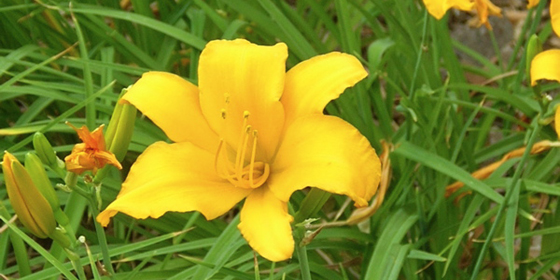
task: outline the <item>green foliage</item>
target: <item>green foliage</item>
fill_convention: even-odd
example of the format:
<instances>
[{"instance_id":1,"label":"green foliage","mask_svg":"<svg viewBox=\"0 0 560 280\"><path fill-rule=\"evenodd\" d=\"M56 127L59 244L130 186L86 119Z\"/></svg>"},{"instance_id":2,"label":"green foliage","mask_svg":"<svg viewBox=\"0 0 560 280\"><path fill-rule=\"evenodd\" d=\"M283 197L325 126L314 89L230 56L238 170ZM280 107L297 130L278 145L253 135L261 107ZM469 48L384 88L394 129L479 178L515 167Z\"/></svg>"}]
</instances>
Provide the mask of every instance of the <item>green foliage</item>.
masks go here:
<instances>
[{"instance_id":1,"label":"green foliage","mask_svg":"<svg viewBox=\"0 0 560 280\"><path fill-rule=\"evenodd\" d=\"M557 147L537 155L527 154L507 161L493 174L485 180L474 179L470 173L500 159L510 151L543 140L557 140L552 127L540 121L551 115L552 106L543 106L528 85L523 47L535 32L544 43L551 34L549 25L537 33L543 4L529 14L507 62L502 57L501 46L494 44L496 51L490 58L451 37L448 18L438 21L428 14L420 0L311 0L291 1L269 0L191 0L119 1L103 1L87 0L74 2L3 0L0 15L0 150L8 150L21 159L32 148L33 132L43 132L60 157L68 154L78 139L64 121L93 128L108 123L120 92L137 80L144 71L155 70L174 72L196 83L198 56L208 40L242 38L267 46L283 40L289 48L288 68L310 57L332 51L342 51L358 56L371 75L328 106L326 112L342 117L360 130L381 155L380 139L396 145L390 156L392 173L384 203L374 215L359 225L325 227L307 247L307 262L312 279L445 279L560 278L557 265L560 259L559 152ZM89 245L78 244L79 263L92 269L89 278L108 279L300 279L302 275L298 257L276 264L256 256L237 230L238 210L209 222L198 213L168 213L159 219L134 220L126 215L117 215L100 236L85 199L74 193L56 191L73 231ZM0 230L0 275L25 279L76 278L69 260L60 246L29 237L28 233L12 224ZM167 138L160 129L146 118L137 118L122 173L113 168L104 180L100 194L105 206L115 198L131 164L148 145ZM344 197L333 195L314 217L330 223L338 212L338 220L346 220L353 211ZM5 224L13 214L4 186L0 188L1 218ZM110 277L99 267L104 254L112 258L115 274ZM292 214L299 210L306 193L298 191L291 199ZM458 179L467 185L448 198L445 187ZM543 84L542 92L557 92L557 84ZM48 174L54 185L63 181L51 169ZM30 248L27 264L21 256L26 250L21 240ZM476 76L486 82L478 83L468 78ZM482 28L492 40L495 32Z\"/></svg>"}]
</instances>

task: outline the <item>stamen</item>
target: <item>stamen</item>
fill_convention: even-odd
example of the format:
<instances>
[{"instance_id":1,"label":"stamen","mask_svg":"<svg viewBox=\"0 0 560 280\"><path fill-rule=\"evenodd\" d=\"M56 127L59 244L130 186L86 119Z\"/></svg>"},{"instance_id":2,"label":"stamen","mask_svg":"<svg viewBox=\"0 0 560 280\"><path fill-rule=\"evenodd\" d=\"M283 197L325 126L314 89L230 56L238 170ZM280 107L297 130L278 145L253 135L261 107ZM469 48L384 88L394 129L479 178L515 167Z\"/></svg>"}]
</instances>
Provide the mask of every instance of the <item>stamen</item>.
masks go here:
<instances>
[{"instance_id":1,"label":"stamen","mask_svg":"<svg viewBox=\"0 0 560 280\"><path fill-rule=\"evenodd\" d=\"M215 171L220 178L225 179L236 187L245 188L256 188L261 186L267 179L270 173L269 165L263 162L256 162L256 158L258 139L258 133L252 126L248 124L248 119L250 115L250 111L243 111L243 119L234 161L232 163L230 155L231 148L227 143L224 138L220 139L214 163ZM221 110L222 119L225 119L227 114L227 104L226 109ZM250 140L251 142L250 157L247 153L249 152L248 145ZM229 102L229 95L224 94L227 103ZM250 160L246 166L247 160Z\"/></svg>"},{"instance_id":2,"label":"stamen","mask_svg":"<svg viewBox=\"0 0 560 280\"><path fill-rule=\"evenodd\" d=\"M244 165L245 157L247 150L247 145L250 135L251 125L247 125L246 130L244 134L242 148L241 152L239 154L239 149L236 156L235 173L237 174L237 178L239 181L243 180L242 175L242 173Z\"/></svg>"},{"instance_id":3,"label":"stamen","mask_svg":"<svg viewBox=\"0 0 560 280\"><path fill-rule=\"evenodd\" d=\"M216 173L221 177L223 178L224 177L222 173L221 173L218 164L219 166L219 159L222 152L222 148L224 143L224 139L220 139L217 151L216 153L214 165Z\"/></svg>"},{"instance_id":4,"label":"stamen","mask_svg":"<svg viewBox=\"0 0 560 280\"><path fill-rule=\"evenodd\" d=\"M249 171L249 183L252 189L253 187L254 189L254 169L256 153L257 143L257 134L258 136L257 130L254 130L253 133L253 142L251 155Z\"/></svg>"}]
</instances>

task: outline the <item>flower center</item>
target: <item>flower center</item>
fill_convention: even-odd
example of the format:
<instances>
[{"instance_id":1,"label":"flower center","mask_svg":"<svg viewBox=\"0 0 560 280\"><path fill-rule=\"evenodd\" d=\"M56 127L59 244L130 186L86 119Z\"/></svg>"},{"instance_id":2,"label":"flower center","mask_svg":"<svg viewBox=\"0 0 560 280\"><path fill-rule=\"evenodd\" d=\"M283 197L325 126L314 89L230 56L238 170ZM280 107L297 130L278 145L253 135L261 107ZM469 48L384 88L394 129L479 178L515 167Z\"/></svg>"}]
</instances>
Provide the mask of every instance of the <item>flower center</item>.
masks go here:
<instances>
[{"instance_id":1,"label":"flower center","mask_svg":"<svg viewBox=\"0 0 560 280\"><path fill-rule=\"evenodd\" d=\"M234 153L235 157L231 157L228 151L229 147L223 138L220 140L215 159L215 168L217 173L221 178L226 179L236 187L245 188L256 188L261 186L267 179L270 173L270 169L268 164L263 162L255 162L256 156L258 137L258 131L254 129L248 124L248 120L250 113L244 110L243 117L243 121L237 148ZM221 118L226 119L226 113L223 109ZM250 153L249 159L247 160L248 153ZM230 148L229 150L234 150Z\"/></svg>"}]
</instances>

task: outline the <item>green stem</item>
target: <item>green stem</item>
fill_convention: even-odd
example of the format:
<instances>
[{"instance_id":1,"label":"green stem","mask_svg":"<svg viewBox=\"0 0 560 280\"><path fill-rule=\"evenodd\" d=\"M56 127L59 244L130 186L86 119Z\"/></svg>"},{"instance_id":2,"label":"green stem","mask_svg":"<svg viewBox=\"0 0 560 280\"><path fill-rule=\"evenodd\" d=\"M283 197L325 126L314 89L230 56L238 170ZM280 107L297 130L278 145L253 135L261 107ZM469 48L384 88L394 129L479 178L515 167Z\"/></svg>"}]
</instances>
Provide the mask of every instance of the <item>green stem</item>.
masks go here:
<instances>
[{"instance_id":1,"label":"green stem","mask_svg":"<svg viewBox=\"0 0 560 280\"><path fill-rule=\"evenodd\" d=\"M78 274L78 278L81 280L86 280L88 279L83 268L82 264L81 264L79 255L75 253L74 248L66 248L64 250L72 264L75 270ZM74 247L74 243L73 246Z\"/></svg>"},{"instance_id":2,"label":"green stem","mask_svg":"<svg viewBox=\"0 0 560 280\"><path fill-rule=\"evenodd\" d=\"M297 224L314 215L318 212L330 197L330 193L317 188L312 188L302 202L299 210L294 216L294 224Z\"/></svg>"},{"instance_id":3,"label":"green stem","mask_svg":"<svg viewBox=\"0 0 560 280\"><path fill-rule=\"evenodd\" d=\"M72 190L85 197L89 204L91 213L93 217L97 217L99 213L98 201L95 192L88 192L76 186L78 177L76 173L68 172L66 179L66 186ZM115 274L114 270L112 266L111 259L109 254L107 241L103 227L95 220L94 223L98 239L99 245L101 249L103 261L105 268L109 273L109 275L113 280Z\"/></svg>"},{"instance_id":4,"label":"green stem","mask_svg":"<svg viewBox=\"0 0 560 280\"><path fill-rule=\"evenodd\" d=\"M422 59L422 55L424 52L425 39L427 34L427 28L428 16L427 9L424 13L424 19L421 44L420 43L417 59L414 70L413 75L409 89L409 93L410 99L412 102L414 100L415 92L415 83L421 64Z\"/></svg>"},{"instance_id":5,"label":"green stem","mask_svg":"<svg viewBox=\"0 0 560 280\"><path fill-rule=\"evenodd\" d=\"M306 246L301 246L298 244L296 244L296 248L301 272L301 279L306 280L312 280L311 276L308 259L307 253Z\"/></svg>"},{"instance_id":6,"label":"green stem","mask_svg":"<svg viewBox=\"0 0 560 280\"><path fill-rule=\"evenodd\" d=\"M492 242L493 236L497 228L497 226L500 222L511 197L517 190L520 186L519 180L524 166L526 162L529 157L531 150L536 140L541 128L538 121L537 121L532 133L530 137L522 157L514 174L510 185L506 192L506 195L503 202L499 207L494 223L493 223L477 259L473 272L470 279L473 280L477 279L478 274L487 250L491 242ZM541 116L537 116L538 119Z\"/></svg>"},{"instance_id":7,"label":"green stem","mask_svg":"<svg viewBox=\"0 0 560 280\"><path fill-rule=\"evenodd\" d=\"M504 71L504 66L502 57L498 42L496 38L493 30L489 30L489 34L491 41L492 46L497 57L500 70Z\"/></svg>"},{"instance_id":8,"label":"green stem","mask_svg":"<svg viewBox=\"0 0 560 280\"><path fill-rule=\"evenodd\" d=\"M112 266L111 259L109 254L107 241L104 229L98 222L94 220L94 223L98 239L99 245L101 249L103 261L105 268L109 273L110 279L114 279L115 272ZM99 214L99 210L97 209L97 205L95 197L89 197L88 200L92 214L94 218Z\"/></svg>"}]
</instances>

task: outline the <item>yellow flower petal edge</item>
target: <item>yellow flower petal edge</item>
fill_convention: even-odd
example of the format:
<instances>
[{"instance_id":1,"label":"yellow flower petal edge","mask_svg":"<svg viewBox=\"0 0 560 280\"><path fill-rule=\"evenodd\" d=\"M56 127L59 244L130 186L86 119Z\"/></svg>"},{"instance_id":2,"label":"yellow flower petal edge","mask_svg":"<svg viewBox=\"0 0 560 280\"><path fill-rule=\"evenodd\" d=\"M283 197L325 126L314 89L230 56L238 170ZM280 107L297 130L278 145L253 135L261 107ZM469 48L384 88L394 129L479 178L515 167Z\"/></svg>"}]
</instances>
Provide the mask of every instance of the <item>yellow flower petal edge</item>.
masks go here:
<instances>
[{"instance_id":1,"label":"yellow flower petal edge","mask_svg":"<svg viewBox=\"0 0 560 280\"><path fill-rule=\"evenodd\" d=\"M240 214L240 223L238 226L243 236L248 240L251 247L264 257L271 261L280 261L288 259L292 256L294 248L294 241L292 235L290 224L293 219L288 213L287 203L278 199L265 185L252 192L246 199Z\"/></svg>"},{"instance_id":2,"label":"yellow flower petal edge","mask_svg":"<svg viewBox=\"0 0 560 280\"><path fill-rule=\"evenodd\" d=\"M321 114L328 102L339 97L345 89L352 86L367 76L367 73L359 61L353 56L343 53L334 52L314 57L298 64L287 72L286 77L286 83L281 101L284 106L286 113L286 120L290 123L296 116L299 117L311 114Z\"/></svg>"},{"instance_id":3,"label":"yellow flower petal edge","mask_svg":"<svg viewBox=\"0 0 560 280\"><path fill-rule=\"evenodd\" d=\"M551 24L553 28L553 29L557 36L560 36L560 0L551 0L550 6Z\"/></svg>"},{"instance_id":4,"label":"yellow flower petal edge","mask_svg":"<svg viewBox=\"0 0 560 280\"><path fill-rule=\"evenodd\" d=\"M250 190L231 187L228 182L216 176L214 172L214 155L188 142L169 144L162 142L157 142L147 148L132 167L130 172L124 183L117 199L106 208L97 218L98 222L105 226L109 223L109 219L118 212L122 212L139 219L143 219L148 217L157 218L169 211L185 212L190 211L199 211L208 219L213 219L223 214L249 194Z\"/></svg>"},{"instance_id":5,"label":"yellow flower petal edge","mask_svg":"<svg viewBox=\"0 0 560 280\"><path fill-rule=\"evenodd\" d=\"M547 50L536 55L533 59L531 63L530 73L531 83L532 86L536 85L537 81L543 79L550 80L554 80L560 82L560 50Z\"/></svg>"},{"instance_id":6,"label":"yellow flower petal edge","mask_svg":"<svg viewBox=\"0 0 560 280\"><path fill-rule=\"evenodd\" d=\"M536 6L539 2L539 0L529 0L527 5L527 9L530 9Z\"/></svg>"},{"instance_id":7,"label":"yellow flower petal edge","mask_svg":"<svg viewBox=\"0 0 560 280\"><path fill-rule=\"evenodd\" d=\"M287 201L294 191L310 186L319 188L329 192L346 195L353 199L357 207L364 207L375 193L379 184L381 173L381 168L379 158L371 147L369 141L354 127L337 117L320 115L313 115L305 117L298 118L287 130L275 160L272 166L271 177L269 181L271 190L283 201Z\"/></svg>"},{"instance_id":8,"label":"yellow flower petal edge","mask_svg":"<svg viewBox=\"0 0 560 280\"><path fill-rule=\"evenodd\" d=\"M347 55L333 53L303 62L286 75L285 68L287 49L283 42L272 46L259 46L240 39L232 41L211 41L202 52L199 62L199 100L192 95L195 91L190 84L185 84L186 90L181 90L179 81L176 90L159 90L154 84L145 82L152 74L148 74L133 86L133 95L129 96L130 102L137 105L141 111L154 118L157 125L168 126L164 131L179 131L187 122L201 123L204 119L210 128L201 130L200 139L209 139L210 144L203 148L192 140L179 137L175 144L159 142L149 146L133 165L117 198L96 219L105 227L116 213L122 212L137 218L158 217L169 211L199 211L208 219L217 218L245 197L245 202L241 211L239 229L252 248L269 260L278 261L289 259L295 249L290 227L293 218L287 213L287 202L294 191L309 186L315 186L334 193L347 195L354 199L357 206L365 206L376 191L380 175L380 163L371 145L354 127L339 118L322 115L322 108L344 90L365 77L365 71L357 59ZM187 108L196 108L200 103L200 110L179 114L175 106L179 101ZM174 113L167 117L165 111L169 105ZM170 74L157 74L175 80ZM157 103L153 109L148 106L152 101Z\"/></svg>"},{"instance_id":9,"label":"yellow flower petal edge","mask_svg":"<svg viewBox=\"0 0 560 280\"><path fill-rule=\"evenodd\" d=\"M188 141L198 146L213 152L218 143L218 138L212 130L202 115L199 100L199 94L198 89L195 85L176 75L170 73L151 71L143 74L141 78L129 89L122 99L131 103L163 130L170 139L175 142L179 142Z\"/></svg>"},{"instance_id":10,"label":"yellow flower petal edge","mask_svg":"<svg viewBox=\"0 0 560 280\"><path fill-rule=\"evenodd\" d=\"M449 9L454 8L465 11L471 11L474 7L474 3L470 0L423 0L425 6L429 13L434 17L439 20L444 17L445 14Z\"/></svg>"}]
</instances>

